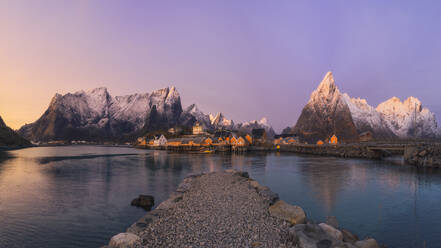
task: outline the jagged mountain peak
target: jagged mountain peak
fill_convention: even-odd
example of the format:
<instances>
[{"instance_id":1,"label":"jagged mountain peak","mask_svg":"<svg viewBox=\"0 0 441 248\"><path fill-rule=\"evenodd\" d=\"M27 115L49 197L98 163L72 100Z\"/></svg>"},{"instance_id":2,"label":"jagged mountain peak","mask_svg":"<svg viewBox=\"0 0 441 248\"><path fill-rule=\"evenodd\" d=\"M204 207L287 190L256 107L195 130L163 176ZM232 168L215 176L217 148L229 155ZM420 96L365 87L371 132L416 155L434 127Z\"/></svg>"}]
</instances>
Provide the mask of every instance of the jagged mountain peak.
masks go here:
<instances>
[{"instance_id":1,"label":"jagged mountain peak","mask_svg":"<svg viewBox=\"0 0 441 248\"><path fill-rule=\"evenodd\" d=\"M400 138L415 137L433 138L437 134L438 130L435 115L428 109L423 107L421 101L415 97L409 97L403 101L396 97L393 97L378 105L376 109L381 115L386 122L389 128Z\"/></svg>"},{"instance_id":2,"label":"jagged mountain peak","mask_svg":"<svg viewBox=\"0 0 441 248\"><path fill-rule=\"evenodd\" d=\"M336 86L334 78L332 72L328 72L324 77L317 88L312 93L309 102L312 103L318 103L325 104L328 102L338 101L338 100L341 96L341 94L337 86Z\"/></svg>"},{"instance_id":3,"label":"jagged mountain peak","mask_svg":"<svg viewBox=\"0 0 441 248\"><path fill-rule=\"evenodd\" d=\"M393 97L381 103L376 107L377 111L385 113L386 112L390 112L403 113L413 111L422 112L425 108L424 109L421 102L418 98L411 96L406 99L406 100L402 101L397 97Z\"/></svg>"},{"instance_id":4,"label":"jagged mountain peak","mask_svg":"<svg viewBox=\"0 0 441 248\"><path fill-rule=\"evenodd\" d=\"M86 91L86 94L91 95L96 95L98 96L103 95L107 95L109 94L107 88L105 87L99 87Z\"/></svg>"},{"instance_id":5,"label":"jagged mountain peak","mask_svg":"<svg viewBox=\"0 0 441 248\"><path fill-rule=\"evenodd\" d=\"M328 71L320 83L316 90L317 91L324 94L330 94L336 91L337 89L333 75L331 71Z\"/></svg>"},{"instance_id":6,"label":"jagged mountain peak","mask_svg":"<svg viewBox=\"0 0 441 248\"><path fill-rule=\"evenodd\" d=\"M204 113L198 108L196 104L191 104L191 105L187 107L185 111L189 113L193 113L191 114L195 113L202 114Z\"/></svg>"}]
</instances>

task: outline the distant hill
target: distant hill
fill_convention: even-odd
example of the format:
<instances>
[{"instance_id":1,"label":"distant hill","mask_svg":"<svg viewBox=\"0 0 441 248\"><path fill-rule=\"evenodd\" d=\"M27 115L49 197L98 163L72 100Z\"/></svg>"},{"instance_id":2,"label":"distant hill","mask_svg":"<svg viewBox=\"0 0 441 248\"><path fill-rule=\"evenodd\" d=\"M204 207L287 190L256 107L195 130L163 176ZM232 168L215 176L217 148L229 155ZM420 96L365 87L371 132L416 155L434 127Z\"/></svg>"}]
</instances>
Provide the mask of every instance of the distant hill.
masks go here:
<instances>
[{"instance_id":1,"label":"distant hill","mask_svg":"<svg viewBox=\"0 0 441 248\"><path fill-rule=\"evenodd\" d=\"M3 148L7 148L26 147L32 145L29 141L23 138L10 128L6 125L2 118L0 116L0 149Z\"/></svg>"}]
</instances>

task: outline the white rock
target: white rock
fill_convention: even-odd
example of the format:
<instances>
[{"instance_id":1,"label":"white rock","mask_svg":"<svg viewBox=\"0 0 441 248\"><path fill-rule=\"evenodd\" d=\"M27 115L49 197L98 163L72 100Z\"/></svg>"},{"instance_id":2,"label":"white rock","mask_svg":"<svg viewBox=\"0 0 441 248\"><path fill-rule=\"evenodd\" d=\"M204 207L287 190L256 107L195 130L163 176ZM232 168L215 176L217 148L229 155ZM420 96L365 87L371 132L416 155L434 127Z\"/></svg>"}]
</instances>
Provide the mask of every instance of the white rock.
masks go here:
<instances>
[{"instance_id":1,"label":"white rock","mask_svg":"<svg viewBox=\"0 0 441 248\"><path fill-rule=\"evenodd\" d=\"M121 233L112 237L109 243L109 248L134 248L141 247L141 238L138 236L134 234L130 233Z\"/></svg>"}]
</instances>

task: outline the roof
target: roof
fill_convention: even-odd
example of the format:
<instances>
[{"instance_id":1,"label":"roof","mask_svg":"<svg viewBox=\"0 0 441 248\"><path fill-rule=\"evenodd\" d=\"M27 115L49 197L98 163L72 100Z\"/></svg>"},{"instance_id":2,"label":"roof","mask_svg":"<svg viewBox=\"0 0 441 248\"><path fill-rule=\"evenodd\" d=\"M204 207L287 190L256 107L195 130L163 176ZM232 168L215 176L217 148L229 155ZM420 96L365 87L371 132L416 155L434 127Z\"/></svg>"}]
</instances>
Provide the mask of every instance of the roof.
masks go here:
<instances>
[{"instance_id":1,"label":"roof","mask_svg":"<svg viewBox=\"0 0 441 248\"><path fill-rule=\"evenodd\" d=\"M360 135L359 136L372 135L372 132L371 131L368 131L360 133Z\"/></svg>"}]
</instances>

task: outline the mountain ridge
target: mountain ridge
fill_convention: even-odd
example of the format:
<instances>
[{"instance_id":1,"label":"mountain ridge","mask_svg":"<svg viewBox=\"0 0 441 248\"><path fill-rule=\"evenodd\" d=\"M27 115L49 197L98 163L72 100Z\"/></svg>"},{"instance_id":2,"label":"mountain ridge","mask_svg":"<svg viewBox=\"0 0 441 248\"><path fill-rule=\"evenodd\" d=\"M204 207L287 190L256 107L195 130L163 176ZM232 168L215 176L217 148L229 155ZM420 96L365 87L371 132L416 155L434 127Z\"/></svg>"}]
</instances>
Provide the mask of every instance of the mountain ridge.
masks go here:
<instances>
[{"instance_id":1,"label":"mountain ridge","mask_svg":"<svg viewBox=\"0 0 441 248\"><path fill-rule=\"evenodd\" d=\"M359 134L370 131L376 139L404 139L412 137L421 138L435 138L440 136L440 130L437 125L435 115L426 108L423 107L421 102L416 97L410 97L402 102L397 97L393 97L380 104L375 108L369 105L365 99L359 98L352 98L346 93L341 93L336 85L332 72L328 72L318 86L312 93L308 102L305 106L296 124L293 128L287 128L284 132L300 134L299 135L309 142L315 142L319 139L325 139L334 134L341 137L343 141L353 140L357 140ZM356 133L352 132L355 126ZM315 123L321 123L319 126ZM414 120L413 125L411 120Z\"/></svg>"},{"instance_id":2,"label":"mountain ridge","mask_svg":"<svg viewBox=\"0 0 441 248\"><path fill-rule=\"evenodd\" d=\"M242 123L235 124L234 121L226 119L220 111L217 115L204 114L194 103L183 110L180 95L175 86L171 86L153 91L149 93L138 93L122 96L111 96L105 87L96 88L86 91L82 90L62 95L57 93L51 100L47 109L39 119L32 123L24 125L19 129L19 133L30 140L46 142L53 140L84 140L88 141L109 140L125 136L129 137L154 132L166 132L170 128L179 126L189 129L197 122L201 123L207 131L213 131L217 129L233 130L239 126L243 127ZM254 127L262 127L268 130L273 130L257 123Z\"/></svg>"}]
</instances>

